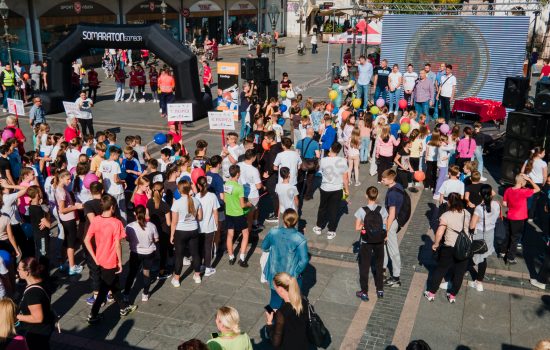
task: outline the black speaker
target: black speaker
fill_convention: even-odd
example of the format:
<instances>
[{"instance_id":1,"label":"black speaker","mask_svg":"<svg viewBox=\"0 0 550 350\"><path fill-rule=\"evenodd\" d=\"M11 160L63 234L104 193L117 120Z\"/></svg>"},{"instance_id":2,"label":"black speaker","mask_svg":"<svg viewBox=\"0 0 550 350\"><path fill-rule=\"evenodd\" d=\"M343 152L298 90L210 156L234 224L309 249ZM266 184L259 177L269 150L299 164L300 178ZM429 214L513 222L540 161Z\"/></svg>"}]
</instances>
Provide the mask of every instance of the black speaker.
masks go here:
<instances>
[{"instance_id":1,"label":"black speaker","mask_svg":"<svg viewBox=\"0 0 550 350\"><path fill-rule=\"evenodd\" d=\"M515 112L515 111L508 114L506 133L506 137L514 137L532 140L542 138L547 135L547 132L549 117L529 112Z\"/></svg>"},{"instance_id":2,"label":"black speaker","mask_svg":"<svg viewBox=\"0 0 550 350\"><path fill-rule=\"evenodd\" d=\"M506 157L502 159L501 176L501 182L505 183L514 184L515 182L515 176L520 173L522 167L524 163L524 161L513 158L506 158Z\"/></svg>"},{"instance_id":3,"label":"black speaker","mask_svg":"<svg viewBox=\"0 0 550 350\"><path fill-rule=\"evenodd\" d=\"M517 76L519 77L507 77L505 81L505 85L503 94L502 103L506 108L512 108L516 110L523 109L525 106L529 89L529 82L527 78Z\"/></svg>"},{"instance_id":4,"label":"black speaker","mask_svg":"<svg viewBox=\"0 0 550 350\"><path fill-rule=\"evenodd\" d=\"M512 158L519 160L526 160L529 158L531 150L537 145L537 142L531 141L533 140L516 138L516 137L507 136L505 140L503 153L503 157Z\"/></svg>"},{"instance_id":5,"label":"black speaker","mask_svg":"<svg viewBox=\"0 0 550 350\"><path fill-rule=\"evenodd\" d=\"M255 62L254 58L241 58L241 79L248 80L246 81L253 80L254 78L254 72Z\"/></svg>"},{"instance_id":6,"label":"black speaker","mask_svg":"<svg viewBox=\"0 0 550 350\"><path fill-rule=\"evenodd\" d=\"M256 88L257 86L257 91L258 97L260 101L260 104L264 104L263 103L267 98L267 86L266 82L262 81L258 81L260 82L255 83Z\"/></svg>"},{"instance_id":7,"label":"black speaker","mask_svg":"<svg viewBox=\"0 0 550 350\"><path fill-rule=\"evenodd\" d=\"M276 80L271 80L268 86L268 97L269 99L273 97L277 99L278 97L278 81Z\"/></svg>"},{"instance_id":8,"label":"black speaker","mask_svg":"<svg viewBox=\"0 0 550 350\"><path fill-rule=\"evenodd\" d=\"M550 90L550 81L546 80L547 81L543 81L539 80L536 84L536 92L535 96L539 94L542 91L546 90Z\"/></svg>"},{"instance_id":9,"label":"black speaker","mask_svg":"<svg viewBox=\"0 0 550 350\"><path fill-rule=\"evenodd\" d=\"M263 58L256 58L254 64L254 78L255 82L259 82L261 81L265 82L269 82L270 77L269 76L269 59L265 57L261 57Z\"/></svg>"},{"instance_id":10,"label":"black speaker","mask_svg":"<svg viewBox=\"0 0 550 350\"><path fill-rule=\"evenodd\" d=\"M536 112L544 114L550 114L550 90L543 90L535 96L535 102L534 107Z\"/></svg>"}]
</instances>

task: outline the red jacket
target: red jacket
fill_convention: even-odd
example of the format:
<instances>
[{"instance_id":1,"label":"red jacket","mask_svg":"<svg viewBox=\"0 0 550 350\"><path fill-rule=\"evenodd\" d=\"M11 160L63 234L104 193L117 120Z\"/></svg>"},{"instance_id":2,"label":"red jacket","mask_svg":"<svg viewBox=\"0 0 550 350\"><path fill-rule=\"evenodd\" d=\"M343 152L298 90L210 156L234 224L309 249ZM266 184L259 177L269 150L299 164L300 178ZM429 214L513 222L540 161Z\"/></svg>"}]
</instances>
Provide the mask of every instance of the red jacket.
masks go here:
<instances>
[{"instance_id":1,"label":"red jacket","mask_svg":"<svg viewBox=\"0 0 550 350\"><path fill-rule=\"evenodd\" d=\"M131 87L138 86L139 84L138 75L137 71L130 71L129 74L130 78L130 82L129 86Z\"/></svg>"},{"instance_id":2,"label":"red jacket","mask_svg":"<svg viewBox=\"0 0 550 350\"><path fill-rule=\"evenodd\" d=\"M156 71L152 71L154 72L149 72L149 81L151 86L157 86L158 84L158 72Z\"/></svg>"},{"instance_id":3,"label":"red jacket","mask_svg":"<svg viewBox=\"0 0 550 350\"><path fill-rule=\"evenodd\" d=\"M145 72L142 70L138 70L137 72L136 70L137 84L138 86L142 86L146 85L146 79Z\"/></svg>"},{"instance_id":4,"label":"red jacket","mask_svg":"<svg viewBox=\"0 0 550 350\"><path fill-rule=\"evenodd\" d=\"M98 77L98 73L95 71L89 71L88 74L88 83L90 87L98 87L99 85Z\"/></svg>"}]
</instances>

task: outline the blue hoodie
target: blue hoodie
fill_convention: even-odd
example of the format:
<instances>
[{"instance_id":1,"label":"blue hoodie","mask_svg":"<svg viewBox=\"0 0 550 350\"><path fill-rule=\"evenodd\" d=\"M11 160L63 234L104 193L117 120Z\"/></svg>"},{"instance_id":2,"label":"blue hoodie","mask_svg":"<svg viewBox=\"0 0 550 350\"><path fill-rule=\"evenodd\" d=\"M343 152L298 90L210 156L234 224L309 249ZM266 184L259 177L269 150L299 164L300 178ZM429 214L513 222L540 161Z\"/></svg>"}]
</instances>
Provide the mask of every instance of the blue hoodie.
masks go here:
<instances>
[{"instance_id":1,"label":"blue hoodie","mask_svg":"<svg viewBox=\"0 0 550 350\"><path fill-rule=\"evenodd\" d=\"M336 131L332 125L329 125L325 130L325 132L322 137L321 140L322 143L321 148L324 150L328 151L334 143L336 140Z\"/></svg>"}]
</instances>

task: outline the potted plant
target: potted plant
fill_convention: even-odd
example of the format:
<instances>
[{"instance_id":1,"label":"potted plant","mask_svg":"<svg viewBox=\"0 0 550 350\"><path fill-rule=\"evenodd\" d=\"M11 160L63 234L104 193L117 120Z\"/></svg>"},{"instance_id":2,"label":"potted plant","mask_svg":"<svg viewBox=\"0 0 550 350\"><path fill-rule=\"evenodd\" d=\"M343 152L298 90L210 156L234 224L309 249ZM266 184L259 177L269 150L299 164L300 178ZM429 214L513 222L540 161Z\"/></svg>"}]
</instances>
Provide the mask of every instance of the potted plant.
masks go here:
<instances>
[{"instance_id":1,"label":"potted plant","mask_svg":"<svg viewBox=\"0 0 550 350\"><path fill-rule=\"evenodd\" d=\"M283 43L279 43L277 46L277 50L278 54L284 54L285 52L285 44Z\"/></svg>"},{"instance_id":2,"label":"potted plant","mask_svg":"<svg viewBox=\"0 0 550 350\"><path fill-rule=\"evenodd\" d=\"M263 42L261 45L262 54L263 53L268 54L270 50L271 46L271 45L272 44Z\"/></svg>"},{"instance_id":3,"label":"potted plant","mask_svg":"<svg viewBox=\"0 0 550 350\"><path fill-rule=\"evenodd\" d=\"M334 28L332 23L328 22L323 25L323 31L321 40L325 43L329 41L330 38L333 34Z\"/></svg>"}]
</instances>

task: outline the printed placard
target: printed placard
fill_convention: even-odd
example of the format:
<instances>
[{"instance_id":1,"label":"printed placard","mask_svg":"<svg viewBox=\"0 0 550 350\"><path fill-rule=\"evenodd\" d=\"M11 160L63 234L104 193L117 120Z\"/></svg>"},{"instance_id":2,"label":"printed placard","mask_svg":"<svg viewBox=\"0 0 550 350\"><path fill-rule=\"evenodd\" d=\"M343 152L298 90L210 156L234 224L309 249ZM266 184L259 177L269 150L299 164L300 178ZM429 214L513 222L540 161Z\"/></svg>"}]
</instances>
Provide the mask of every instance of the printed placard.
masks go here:
<instances>
[{"instance_id":1,"label":"printed placard","mask_svg":"<svg viewBox=\"0 0 550 350\"><path fill-rule=\"evenodd\" d=\"M234 120L232 111L222 111L220 112L208 112L209 125L211 130L235 130Z\"/></svg>"},{"instance_id":2,"label":"printed placard","mask_svg":"<svg viewBox=\"0 0 550 350\"><path fill-rule=\"evenodd\" d=\"M170 122L192 122L193 120L192 107L192 103L172 103L167 105L167 120Z\"/></svg>"},{"instance_id":3,"label":"printed placard","mask_svg":"<svg viewBox=\"0 0 550 350\"><path fill-rule=\"evenodd\" d=\"M25 113L24 108L24 104L22 100L20 100L8 98L7 100L8 108L8 112L11 114L18 115L16 116L24 115Z\"/></svg>"},{"instance_id":4,"label":"printed placard","mask_svg":"<svg viewBox=\"0 0 550 350\"><path fill-rule=\"evenodd\" d=\"M80 110L77 104L73 102L65 101L63 101L63 105L65 112L68 117L74 117L79 118L80 116Z\"/></svg>"}]
</instances>

